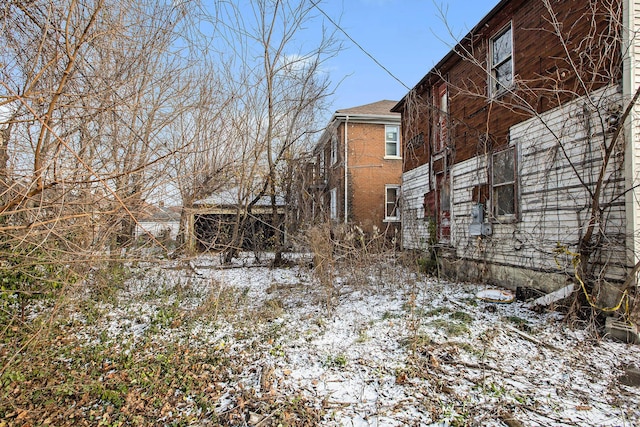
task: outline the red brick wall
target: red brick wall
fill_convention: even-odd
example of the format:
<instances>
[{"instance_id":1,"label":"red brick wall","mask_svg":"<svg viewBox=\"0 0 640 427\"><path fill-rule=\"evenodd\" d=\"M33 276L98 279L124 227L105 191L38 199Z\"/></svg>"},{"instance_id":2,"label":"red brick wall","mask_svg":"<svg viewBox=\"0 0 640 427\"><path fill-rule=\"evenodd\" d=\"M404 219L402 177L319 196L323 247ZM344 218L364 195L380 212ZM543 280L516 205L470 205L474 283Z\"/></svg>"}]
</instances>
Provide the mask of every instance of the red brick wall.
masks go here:
<instances>
[{"instance_id":1,"label":"red brick wall","mask_svg":"<svg viewBox=\"0 0 640 427\"><path fill-rule=\"evenodd\" d=\"M507 136L509 127L538 113L548 110L569 99L607 84L616 83L621 76L619 60L619 47L616 41L618 27L608 10L604 10L601 1L596 2L595 15L588 7L589 0L568 0L551 2L556 17L562 24L562 31L568 54L550 24L551 16L540 0L513 0L494 16L469 40L462 43L468 51L473 53L473 60L464 60L455 54L440 67L439 72L428 76L417 86L414 94L407 95L403 108L403 141L408 142L422 132L424 144L404 146L406 171L428 162L433 138L431 123L431 89L444 77L449 83L450 138L452 151L451 163L463 161L476 155L508 144ZM487 95L487 63L489 40L510 22L512 26L515 74L518 83L515 96L506 95L489 102ZM488 144L484 144L484 134L489 133ZM579 67L573 69L568 58Z\"/></svg>"},{"instance_id":2,"label":"red brick wall","mask_svg":"<svg viewBox=\"0 0 640 427\"><path fill-rule=\"evenodd\" d=\"M402 159L385 159L385 124L369 124L348 122L348 147L349 211L350 221L363 227L366 231L370 232L375 224L383 232L387 225L383 222L385 214L385 184L401 184L402 164ZM344 124L340 124L338 131L341 141L344 137Z\"/></svg>"}]
</instances>

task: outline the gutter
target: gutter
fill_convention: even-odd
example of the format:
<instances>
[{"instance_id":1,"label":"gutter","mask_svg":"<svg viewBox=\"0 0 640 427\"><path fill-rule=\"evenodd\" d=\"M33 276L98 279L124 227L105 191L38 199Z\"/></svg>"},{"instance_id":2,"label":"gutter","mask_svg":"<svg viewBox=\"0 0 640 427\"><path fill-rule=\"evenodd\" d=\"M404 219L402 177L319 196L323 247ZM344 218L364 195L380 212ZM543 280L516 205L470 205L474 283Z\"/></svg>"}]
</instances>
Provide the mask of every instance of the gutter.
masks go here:
<instances>
[{"instance_id":1,"label":"gutter","mask_svg":"<svg viewBox=\"0 0 640 427\"><path fill-rule=\"evenodd\" d=\"M400 113L392 114L377 115L375 114L355 114L343 113L338 111L332 116L332 121L337 120L349 120L349 119L364 123L388 123L397 121L399 122L401 118Z\"/></svg>"}]
</instances>

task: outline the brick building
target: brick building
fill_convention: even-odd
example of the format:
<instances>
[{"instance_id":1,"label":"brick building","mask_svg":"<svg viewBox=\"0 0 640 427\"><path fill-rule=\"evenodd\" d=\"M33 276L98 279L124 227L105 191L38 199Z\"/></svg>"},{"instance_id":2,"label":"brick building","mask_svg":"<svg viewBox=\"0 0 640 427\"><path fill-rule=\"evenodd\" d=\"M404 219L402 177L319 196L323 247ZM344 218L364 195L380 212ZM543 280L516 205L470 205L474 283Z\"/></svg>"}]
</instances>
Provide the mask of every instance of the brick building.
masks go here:
<instances>
[{"instance_id":1,"label":"brick building","mask_svg":"<svg viewBox=\"0 0 640 427\"><path fill-rule=\"evenodd\" d=\"M397 101L384 100L373 103L336 111L321 136L313 151L313 161L309 163L306 173L306 186L305 209L307 221L324 221L330 219L336 223L348 223L360 226L367 232L372 232L374 227L384 232L399 230L400 218L399 204L402 168L400 114L389 111Z\"/></svg>"},{"instance_id":2,"label":"brick building","mask_svg":"<svg viewBox=\"0 0 640 427\"><path fill-rule=\"evenodd\" d=\"M531 0L502 0L391 110L402 113L404 163L403 180L403 244L405 248L438 250L445 269L461 278L496 282L508 287L529 286L548 291L588 277L599 304L616 304L627 287L629 271L637 272L639 230L637 112L633 112L624 123L620 122L638 86L638 40L636 30L640 21L640 5L631 0L542 2ZM576 268L577 256L583 263Z\"/></svg>"}]
</instances>

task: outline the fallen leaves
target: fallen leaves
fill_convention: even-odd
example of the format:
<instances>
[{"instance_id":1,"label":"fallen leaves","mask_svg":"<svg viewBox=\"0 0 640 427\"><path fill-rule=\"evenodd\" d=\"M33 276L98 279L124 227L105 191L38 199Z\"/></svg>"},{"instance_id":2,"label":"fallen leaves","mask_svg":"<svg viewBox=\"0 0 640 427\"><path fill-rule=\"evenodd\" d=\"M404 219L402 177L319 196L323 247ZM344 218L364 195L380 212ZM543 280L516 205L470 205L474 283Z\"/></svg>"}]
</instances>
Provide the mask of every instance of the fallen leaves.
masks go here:
<instances>
[{"instance_id":1,"label":"fallen leaves","mask_svg":"<svg viewBox=\"0 0 640 427\"><path fill-rule=\"evenodd\" d=\"M210 278L203 278L204 288L156 284L159 279L136 284L137 294L125 293L119 298L92 309L92 323L55 318L50 333L43 333L0 377L0 427L19 425L167 425L176 424L278 426L346 425L362 414L377 418L380 425L391 419L407 425L440 421L481 425L488 420L515 427L552 416L569 419L594 419L605 406L575 386L580 375L562 383L568 369L584 372L551 325L543 335L532 322L525 335L498 324L502 305L493 314L466 301L457 285L455 310L444 298L429 306L446 287L423 282L426 298L416 302L412 313L403 307L407 294L401 287L377 285L368 292L344 292L330 315L314 306L314 286L298 285L303 269L269 271L265 288L274 282L273 276L287 274L295 278L297 286L271 286L271 292L257 296L221 278L213 288ZM0 344L0 363L13 356L9 348L18 348L31 337L14 335ZM227 299L216 298L216 316L207 315L202 305L212 303L208 293L222 290L229 290ZM260 277L252 279L249 272L226 272L238 274L238 282L260 288ZM550 335L563 351L548 351L546 337ZM563 372L542 372L554 363ZM548 387L541 377L547 374L552 384ZM263 315L265 304L273 315ZM228 300L233 309L222 306ZM509 417L499 411L508 408ZM406 326L409 318L415 329Z\"/></svg>"}]
</instances>

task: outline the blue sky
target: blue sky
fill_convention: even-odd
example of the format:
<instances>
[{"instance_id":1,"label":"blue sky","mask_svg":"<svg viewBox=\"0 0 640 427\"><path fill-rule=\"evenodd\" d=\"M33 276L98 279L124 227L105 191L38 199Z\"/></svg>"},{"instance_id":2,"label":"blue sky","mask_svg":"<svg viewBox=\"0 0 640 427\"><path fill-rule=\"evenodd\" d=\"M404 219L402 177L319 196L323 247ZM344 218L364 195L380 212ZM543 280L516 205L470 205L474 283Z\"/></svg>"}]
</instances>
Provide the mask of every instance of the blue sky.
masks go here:
<instances>
[{"instance_id":1,"label":"blue sky","mask_svg":"<svg viewBox=\"0 0 640 427\"><path fill-rule=\"evenodd\" d=\"M408 87L412 87L445 55L450 51L454 43L463 36L489 12L500 0L327 0L319 6L357 42ZM344 79L336 91L330 111L348 108L378 101L384 99L399 100L407 93L407 89L387 73L342 34L338 34L344 41L344 49L327 64L334 84ZM439 9L446 13L446 26Z\"/></svg>"}]
</instances>

